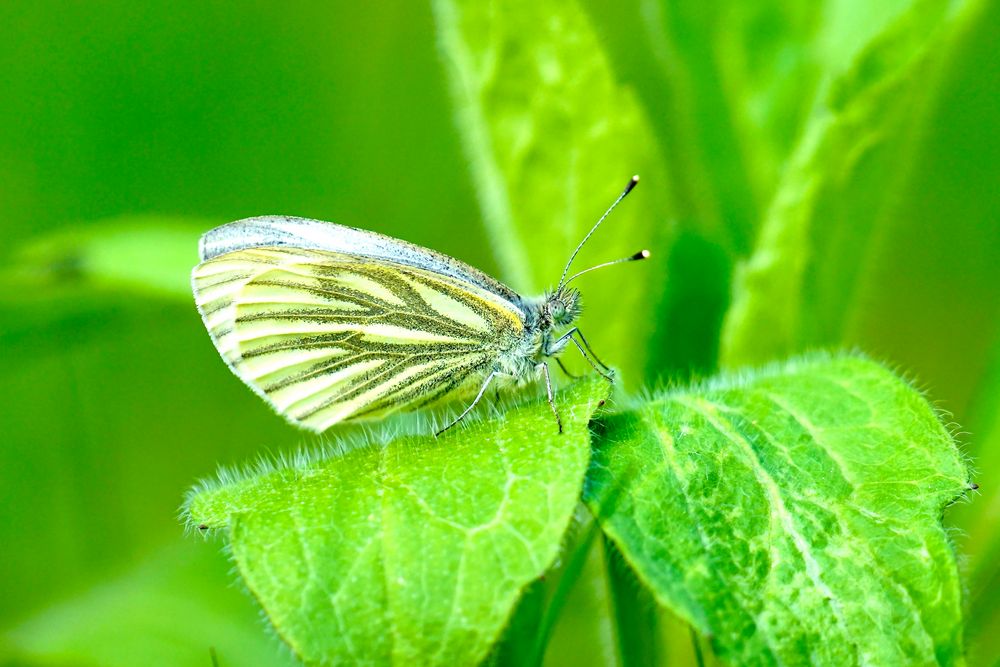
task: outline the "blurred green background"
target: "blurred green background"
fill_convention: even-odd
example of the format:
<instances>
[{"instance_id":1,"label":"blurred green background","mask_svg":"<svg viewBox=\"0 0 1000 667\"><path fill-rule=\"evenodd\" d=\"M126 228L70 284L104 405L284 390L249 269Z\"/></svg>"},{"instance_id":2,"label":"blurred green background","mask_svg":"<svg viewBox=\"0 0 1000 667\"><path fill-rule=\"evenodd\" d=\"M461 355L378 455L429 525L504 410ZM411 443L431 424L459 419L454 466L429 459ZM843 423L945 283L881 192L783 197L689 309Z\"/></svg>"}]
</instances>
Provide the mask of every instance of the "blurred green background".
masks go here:
<instances>
[{"instance_id":1,"label":"blurred green background","mask_svg":"<svg viewBox=\"0 0 1000 667\"><path fill-rule=\"evenodd\" d=\"M187 271L196 261L196 238L213 225L247 216L278 213L325 219L387 233L453 255L500 277L505 275L487 234L449 91L450 60L439 52L435 14L427 3L254 3L235 11L223 3L14 3L0 4L0 184L0 398L0 664L93 665L159 664L209 665L209 646L218 648L223 665L286 663L290 659L267 633L215 546L184 535L175 515L186 487L217 468L316 441L286 425L233 377L214 351L187 293ZM844 129L853 138L820 157L834 166L816 208L802 332L794 346L858 346L910 374L952 420L976 466L984 497L947 515L966 566L972 661L983 665L1000 656L1000 493L1000 327L1000 9L984 1L965 12L942 60L921 73L935 97L914 123ZM641 186L670 201L668 218L677 231L656 327L667 344L649 357L648 382L714 371L732 282L775 209L773 192L811 127L816 102L851 65L862 46L911 5L901 0L871 6L859 1L701 4L644 1L582 4L619 83L635 93L666 162L663 179ZM864 147L883 139L885 131L898 149L869 161ZM573 645L556 637L550 661L572 663ZM888 201L879 200L888 177L895 180ZM607 186L610 197L631 173ZM547 249L562 259L569 248Z\"/></svg>"}]
</instances>

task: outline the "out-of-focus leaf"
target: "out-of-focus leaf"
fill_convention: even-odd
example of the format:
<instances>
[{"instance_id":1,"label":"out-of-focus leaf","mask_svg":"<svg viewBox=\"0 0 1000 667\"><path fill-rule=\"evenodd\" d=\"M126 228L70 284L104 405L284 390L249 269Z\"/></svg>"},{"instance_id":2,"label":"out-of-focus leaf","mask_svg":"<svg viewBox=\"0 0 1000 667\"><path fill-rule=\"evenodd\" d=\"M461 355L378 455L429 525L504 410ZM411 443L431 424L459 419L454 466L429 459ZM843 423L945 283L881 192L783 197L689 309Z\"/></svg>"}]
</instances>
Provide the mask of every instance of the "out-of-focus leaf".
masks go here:
<instances>
[{"instance_id":1,"label":"out-of-focus leaf","mask_svg":"<svg viewBox=\"0 0 1000 667\"><path fill-rule=\"evenodd\" d=\"M5 286L3 298L8 301L36 300L42 296L87 288L102 289L121 289L136 293L191 301L190 270L198 261L198 238L217 223L149 216L107 221L58 232L46 237L30 241L13 253L0 275L0 280Z\"/></svg>"},{"instance_id":2,"label":"out-of-focus leaf","mask_svg":"<svg viewBox=\"0 0 1000 667\"><path fill-rule=\"evenodd\" d=\"M130 300L122 298L89 313L0 338L3 359L0 464L0 541L4 546L0 582L0 622L5 625L76 586L89 585L133 563L176 532L175 512L183 489L200 473L222 462L238 461L276 441L295 445L307 439L265 406L228 370L211 343L192 304L142 298Z\"/></svg>"},{"instance_id":3,"label":"out-of-focus leaf","mask_svg":"<svg viewBox=\"0 0 1000 667\"><path fill-rule=\"evenodd\" d=\"M572 569L575 582L566 590L553 626L549 628L543 664L547 667L604 667L616 664L616 630L613 618L613 604L608 588L607 560L598 534L586 544L573 545L582 550L564 555L564 563L565 571Z\"/></svg>"},{"instance_id":4,"label":"out-of-focus leaf","mask_svg":"<svg viewBox=\"0 0 1000 667\"><path fill-rule=\"evenodd\" d=\"M752 258L737 272L733 302L724 326L722 360L729 367L778 358L812 346L857 344L917 371L960 417L986 357L986 347L998 325L995 285L1000 284L1000 225L983 225L981 221L1000 218L1000 141L992 129L1000 119L996 104L998 80L977 74L1000 60L994 47L997 3L921 0L859 54L852 68L833 83L822 108L814 115L772 200Z\"/></svg>"},{"instance_id":5,"label":"out-of-focus leaf","mask_svg":"<svg viewBox=\"0 0 1000 667\"><path fill-rule=\"evenodd\" d=\"M731 263L723 247L694 232L686 231L679 234L669 251L667 262L668 279L658 311L659 325L666 339L658 343L650 350L646 367L646 377L655 377L670 381L687 381L693 376L704 376L715 371L718 363L718 344L723 317L729 302Z\"/></svg>"},{"instance_id":6,"label":"out-of-focus leaf","mask_svg":"<svg viewBox=\"0 0 1000 667\"><path fill-rule=\"evenodd\" d=\"M982 486L977 497L956 507L948 516L949 523L959 528L956 537L960 552L968 555L964 570L967 583L967 629L970 660L972 664L993 665L1000 662L1000 644L994 640L1000 636L1000 607L997 603L997 594L1000 589L1000 484L997 479L1000 468L1000 338L994 346L992 364L979 390L968 421L963 426L964 436L976 475L973 480Z\"/></svg>"},{"instance_id":7,"label":"out-of-focus leaf","mask_svg":"<svg viewBox=\"0 0 1000 667\"><path fill-rule=\"evenodd\" d=\"M736 254L747 253L761 210L772 194L782 168L814 106L817 93L831 76L841 74L861 47L908 4L909 0L867 3L856 0L817 1L699 2L694 0L641 0L638 5L639 20L631 20L630 4L589 2L588 7L612 49L619 74L635 85L662 142L675 189L679 216L692 228Z\"/></svg>"},{"instance_id":8,"label":"out-of-focus leaf","mask_svg":"<svg viewBox=\"0 0 1000 667\"><path fill-rule=\"evenodd\" d=\"M236 480L227 477L194 492L186 507L191 522L199 527L224 530L241 576L264 608L278 633L307 664L474 664L485 657L500 634L523 588L551 566L578 499L589 455L589 418L609 392L605 381L592 378L574 384L557 397L565 433L558 434L550 407L544 400L504 412L500 417L457 427L440 438L425 436L398 439L385 446L356 449L344 455L278 468Z\"/></svg>"},{"instance_id":9,"label":"out-of-focus leaf","mask_svg":"<svg viewBox=\"0 0 1000 667\"><path fill-rule=\"evenodd\" d=\"M611 268L582 279L574 285L583 291L586 307L582 327L599 353L624 370L627 381L641 380L647 351L662 346L666 333L656 325L672 231L667 180L653 133L633 93L617 84L603 49L578 2L541 3L513 0L490 4L467 0L436 0L434 5L445 70L449 76L459 126L476 183L484 219L506 278L514 289L532 294L555 286L572 250L635 172L644 180L573 263L575 271L649 247L654 257L643 266Z\"/></svg>"},{"instance_id":10,"label":"out-of-focus leaf","mask_svg":"<svg viewBox=\"0 0 1000 667\"><path fill-rule=\"evenodd\" d=\"M599 549L601 531L584 506L578 505L576 518L564 537L564 543L558 558L540 579L534 582L524 594L501 639L483 667L535 667L566 664L582 667L607 665L613 656L613 628L609 621L605 585L605 565Z\"/></svg>"},{"instance_id":11,"label":"out-of-focus leaf","mask_svg":"<svg viewBox=\"0 0 1000 667\"><path fill-rule=\"evenodd\" d=\"M223 665L289 666L295 663L278 641L268 636L250 598L228 584L231 578L225 560L192 545L176 545L166 548L134 570L53 605L0 634L0 660L19 665L61 665L113 667L134 667L138 665L169 665L173 667L208 667L212 648Z\"/></svg>"},{"instance_id":12,"label":"out-of-focus leaf","mask_svg":"<svg viewBox=\"0 0 1000 667\"><path fill-rule=\"evenodd\" d=\"M660 609L651 593L639 580L613 543L605 537L604 546L608 585L616 637L618 663L624 667L638 667L644 665L676 664L667 660L661 649Z\"/></svg>"},{"instance_id":13,"label":"out-of-focus leaf","mask_svg":"<svg viewBox=\"0 0 1000 667\"><path fill-rule=\"evenodd\" d=\"M961 595L954 553L940 522L942 509L968 489L967 470L950 436L925 400L912 388L876 363L856 357L819 357L715 381L704 387L668 393L645 402L633 410L603 419L585 494L608 535L659 600L710 638L720 657L736 664L895 664L960 661L962 654Z\"/></svg>"}]
</instances>

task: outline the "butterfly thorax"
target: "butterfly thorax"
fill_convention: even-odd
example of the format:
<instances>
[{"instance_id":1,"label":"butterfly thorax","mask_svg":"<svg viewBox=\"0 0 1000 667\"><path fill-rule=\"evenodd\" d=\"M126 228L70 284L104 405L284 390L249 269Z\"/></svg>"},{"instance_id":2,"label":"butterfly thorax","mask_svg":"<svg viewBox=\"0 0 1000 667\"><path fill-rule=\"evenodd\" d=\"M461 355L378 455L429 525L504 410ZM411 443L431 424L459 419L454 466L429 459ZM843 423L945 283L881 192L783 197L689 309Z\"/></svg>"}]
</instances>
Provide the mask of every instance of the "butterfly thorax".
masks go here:
<instances>
[{"instance_id":1,"label":"butterfly thorax","mask_svg":"<svg viewBox=\"0 0 1000 667\"><path fill-rule=\"evenodd\" d=\"M561 334L577 319L581 311L580 296L578 290L564 289L531 299L526 299L524 303L525 322L524 335L520 345L502 360L503 372L518 378L526 379L534 374L535 367L546 358L559 354L569 341L560 339Z\"/></svg>"}]
</instances>

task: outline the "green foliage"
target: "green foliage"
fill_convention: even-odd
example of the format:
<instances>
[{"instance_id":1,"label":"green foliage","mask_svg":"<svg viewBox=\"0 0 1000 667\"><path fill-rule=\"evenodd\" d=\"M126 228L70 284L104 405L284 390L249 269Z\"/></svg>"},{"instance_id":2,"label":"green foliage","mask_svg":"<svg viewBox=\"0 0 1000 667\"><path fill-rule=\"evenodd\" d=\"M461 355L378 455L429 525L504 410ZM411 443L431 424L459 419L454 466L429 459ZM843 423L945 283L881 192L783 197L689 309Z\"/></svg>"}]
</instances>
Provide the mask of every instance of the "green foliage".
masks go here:
<instances>
[{"instance_id":1,"label":"green foliage","mask_svg":"<svg viewBox=\"0 0 1000 667\"><path fill-rule=\"evenodd\" d=\"M201 232L213 223L145 216L141 217L106 221L101 224L50 235L20 248L7 268L6 281L11 284L21 283L37 299L39 290L59 291L78 289L136 291L143 295L170 297L187 302L190 297L190 282L186 277L191 264L197 260L197 245ZM24 298L25 292L8 295L13 298Z\"/></svg>"},{"instance_id":2,"label":"green foliage","mask_svg":"<svg viewBox=\"0 0 1000 667\"><path fill-rule=\"evenodd\" d=\"M760 0L638 0L632 3L436 0L378 8L355 3L245 7L237 14L205 6L29 3L0 4L1 23L18 26L0 44L7 96L0 110L0 358L0 496L0 663L60 665L211 664L283 665L294 661L256 618L254 596L280 637L299 650L338 650L371 636L376 658L486 659L489 664L700 664L728 658L738 662L838 662L849 653L880 662L963 662L994 664L1000 656L1000 517L997 486L1000 389L1000 112L998 87L1000 3L977 0ZM666 381L676 389L612 406L618 411L595 422L589 470L586 421L602 383L575 384L558 396L564 411L577 411L571 433L556 440L545 403L503 412L435 442L418 437L265 469L206 488L192 508L226 540L249 595L240 594L215 547L181 539L175 516L179 490L207 471L277 451L327 449L275 416L224 367L204 333L187 290L198 234L217 221L270 213L304 215L379 231L454 255L532 294L553 285L574 245L636 171L644 180L577 259L576 270L648 247L652 260L585 276L583 329L603 359L621 368L629 389ZM885 369L857 357L818 358L698 383L726 368L785 359L817 347L861 349L917 378L930 399L959 422L983 496L946 511L960 567L939 526L941 506L966 489L965 469L925 401ZM498 432L524 468L500 514L509 473L494 446ZM466 541L461 531L495 518L488 545ZM599 517L569 519L582 493ZM341 606L323 606L322 589L342 587ZM673 435L673 469L664 468L666 435ZM357 427L342 427L326 438L346 442ZM455 525L426 519L420 501ZM340 577L349 560L367 568Z\"/></svg>"},{"instance_id":3,"label":"green foliage","mask_svg":"<svg viewBox=\"0 0 1000 667\"><path fill-rule=\"evenodd\" d=\"M602 420L586 497L605 530L656 597L712 640L720 657L735 664L899 664L909 662L957 662L961 655L960 589L952 549L940 524L941 510L969 488L966 469L950 437L921 396L882 367L861 358L809 359L734 378L721 378L703 387L669 392Z\"/></svg>"},{"instance_id":4,"label":"green foliage","mask_svg":"<svg viewBox=\"0 0 1000 667\"><path fill-rule=\"evenodd\" d=\"M240 480L227 478L194 492L187 505L188 522L204 530L224 529L241 576L266 611L277 632L307 664L473 664L483 659L500 633L523 588L546 571L555 559L578 498L589 456L588 420L609 391L606 381L593 379L578 383L560 395L558 406L565 428L559 434L548 402L541 400L435 438L430 435L400 438L382 446L368 446L345 454L259 472Z\"/></svg>"},{"instance_id":5,"label":"green foliage","mask_svg":"<svg viewBox=\"0 0 1000 667\"><path fill-rule=\"evenodd\" d=\"M632 274L625 277L589 276L576 285L584 291L586 309L582 327L600 351L629 340L634 352L614 358L627 377L642 377L645 350L658 348L657 314L650 309L660 298L672 232L661 159L645 114L632 93L618 84L585 13L576 2L542 4L520 0L501 7L473 0L434 0L441 46L449 74L458 125L465 141L486 224L506 278L515 289L533 294L555 286L571 252L635 172L653 184L620 208L573 264L576 270L629 255L645 247L657 248L653 260L640 267L613 269ZM640 317L604 317L609 313L641 313ZM625 292L615 286L626 280L635 287Z\"/></svg>"},{"instance_id":6,"label":"green foliage","mask_svg":"<svg viewBox=\"0 0 1000 667\"><path fill-rule=\"evenodd\" d=\"M992 43L998 13L995 3L968 2L959 9L951 2L922 1L915 4L861 52L849 71L833 80L794 153L771 200L754 253L739 270L721 344L723 363L732 366L757 363L816 346L857 344L904 361L923 355L928 346L940 351L940 362L929 364L925 378L940 387L955 387L954 367L983 372L990 343L997 331L993 308L982 309L1000 282L1000 264L995 259L1000 230L985 231L978 222L1000 215L1000 198L992 192L971 200L962 193L967 186L963 175L980 169L973 161L1000 157L1000 144L993 138L973 136L962 140L949 134L959 103L975 127L996 113L979 100L954 93L970 68L979 67ZM952 409L961 412L967 407L967 390L952 389ZM939 276L933 283L926 278L931 269Z\"/></svg>"},{"instance_id":7,"label":"green foliage","mask_svg":"<svg viewBox=\"0 0 1000 667\"><path fill-rule=\"evenodd\" d=\"M7 660L16 665L172 665L177 664L208 665L213 650L224 665L257 665L269 667L289 667L296 662L261 631L260 625L248 598L229 585L231 578L224 558L191 542L164 546L160 553L124 575L98 585L61 604L56 604L10 629L6 636L6 647L0 647L0 662Z\"/></svg>"},{"instance_id":8,"label":"green foliage","mask_svg":"<svg viewBox=\"0 0 1000 667\"><path fill-rule=\"evenodd\" d=\"M967 561L963 570L966 575L968 619L967 635L973 664L996 664L1000 659L1000 644L992 640L1000 630L1000 606L994 602L1000 586L1000 531L996 528L1000 520L1000 485L988 482L975 502L961 504L949 515L953 522L961 531L957 540L961 553L966 554ZM973 408L968 424L969 432L974 435L972 452L976 467L985 478L994 470L1000 469L1000 344L994 349L991 367Z\"/></svg>"}]
</instances>

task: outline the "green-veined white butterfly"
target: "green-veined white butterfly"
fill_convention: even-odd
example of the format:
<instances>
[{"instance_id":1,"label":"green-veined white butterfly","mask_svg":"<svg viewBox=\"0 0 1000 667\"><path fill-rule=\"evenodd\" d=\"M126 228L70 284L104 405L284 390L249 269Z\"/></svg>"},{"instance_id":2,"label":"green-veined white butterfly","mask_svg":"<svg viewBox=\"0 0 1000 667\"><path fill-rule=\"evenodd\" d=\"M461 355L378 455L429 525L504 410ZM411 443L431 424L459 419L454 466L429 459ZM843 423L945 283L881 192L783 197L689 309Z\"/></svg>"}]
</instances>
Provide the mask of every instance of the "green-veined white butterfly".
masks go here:
<instances>
[{"instance_id":1,"label":"green-veined white butterfly","mask_svg":"<svg viewBox=\"0 0 1000 667\"><path fill-rule=\"evenodd\" d=\"M456 424L474 408L493 381L503 377L521 383L541 375L560 430L562 425L554 405L547 358L554 358L572 342L596 370L610 379L610 370L594 356L580 330L571 326L581 312L579 292L566 286L578 276L597 268L648 257L647 250L566 277L578 252L608 215L639 181L636 175L574 250L554 291L527 299L479 270L446 255L377 233L315 220L281 216L255 217L232 222L205 233L199 243L201 263L193 270L192 281L196 304L213 342L234 373L292 423L319 433L344 420L375 418L400 410L414 410L465 392L479 391L463 412L439 433Z\"/></svg>"}]
</instances>

